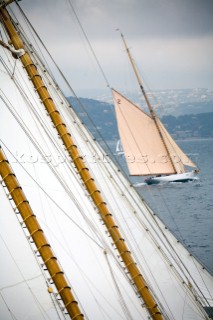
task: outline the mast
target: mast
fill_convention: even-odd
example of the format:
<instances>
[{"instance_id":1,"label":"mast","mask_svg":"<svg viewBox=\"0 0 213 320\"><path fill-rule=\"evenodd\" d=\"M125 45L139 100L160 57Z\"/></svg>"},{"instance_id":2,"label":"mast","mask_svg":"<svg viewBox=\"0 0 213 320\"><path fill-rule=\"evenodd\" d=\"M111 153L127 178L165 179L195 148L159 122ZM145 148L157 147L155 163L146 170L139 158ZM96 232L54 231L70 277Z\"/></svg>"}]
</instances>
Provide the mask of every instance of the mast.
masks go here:
<instances>
[{"instance_id":1,"label":"mast","mask_svg":"<svg viewBox=\"0 0 213 320\"><path fill-rule=\"evenodd\" d=\"M28 53L23 54L20 59L40 98L58 133L69 155L77 170L79 175L82 180L102 219L116 247L134 285L139 295L143 300L146 308L152 319L157 320L163 319L162 315L155 300L133 258L131 253L126 244L124 239L121 234L118 227L113 219L112 214L109 210L96 184L84 162L82 156L79 154L78 149L66 127L66 125L63 120L45 86L41 77L38 73L36 67ZM24 45L15 28L4 5L0 7L0 12L2 20L12 43L16 50L24 49Z\"/></svg>"},{"instance_id":2,"label":"mast","mask_svg":"<svg viewBox=\"0 0 213 320\"><path fill-rule=\"evenodd\" d=\"M75 319L80 320L85 319L79 308L78 304L73 295L62 270L61 269L56 257L53 253L52 249L45 236L43 231L40 226L34 213L13 171L0 146L0 175L3 181L7 188L9 193L13 200L15 204L16 208L20 214L29 232L30 236L33 240L37 248L37 252L40 254L43 261L50 274L51 278L54 283L69 314L71 319Z\"/></svg>"},{"instance_id":3,"label":"mast","mask_svg":"<svg viewBox=\"0 0 213 320\"><path fill-rule=\"evenodd\" d=\"M151 116L152 117L154 121L160 137L166 150L170 160L173 168L176 173L177 173L177 169L175 167L174 163L170 154L167 146L165 142L162 134L157 120L158 118L154 110L153 109L149 100L142 84L142 82L139 76L133 59L130 52L123 34L121 32L120 34L122 39L127 53L132 66L140 88L150 112Z\"/></svg>"}]
</instances>

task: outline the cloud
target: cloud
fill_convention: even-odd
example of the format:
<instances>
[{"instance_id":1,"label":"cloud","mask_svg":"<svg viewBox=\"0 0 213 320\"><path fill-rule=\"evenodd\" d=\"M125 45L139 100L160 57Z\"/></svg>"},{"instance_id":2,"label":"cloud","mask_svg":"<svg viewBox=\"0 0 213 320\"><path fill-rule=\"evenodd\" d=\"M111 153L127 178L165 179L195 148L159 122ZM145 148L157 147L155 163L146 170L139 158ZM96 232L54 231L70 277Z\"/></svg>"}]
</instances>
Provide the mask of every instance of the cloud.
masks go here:
<instances>
[{"instance_id":1,"label":"cloud","mask_svg":"<svg viewBox=\"0 0 213 320\"><path fill-rule=\"evenodd\" d=\"M168 36L182 36L205 35L213 32L213 0L157 0L115 0L111 1L103 0L76 0L72 1L66 0L62 1L54 0L46 0L45 2L41 0L28 0L21 3L22 7L26 9L32 15L38 15L37 20L39 16L46 15L46 20L52 19L57 19L57 23L64 23L69 13L74 19L74 16L68 11L71 6L74 8L86 30L90 33L92 37L98 37L102 34L107 35L106 29L109 37L110 31L118 27L129 31L131 35L141 35L155 37L160 35L165 37ZM55 16L55 11L59 12L57 18Z\"/></svg>"},{"instance_id":2,"label":"cloud","mask_svg":"<svg viewBox=\"0 0 213 320\"><path fill-rule=\"evenodd\" d=\"M213 0L207 0L145 0L115 0L111 1L103 0L44 0L29 0L19 2L32 23L60 66L75 88L83 87L102 86L104 82L87 42L76 19L73 7L101 65L108 78L110 83L123 83L124 72L129 64L119 34L114 30L119 27L125 35L133 55L143 74L147 74L150 79L154 79L154 85L158 83L166 88L174 88L182 84L187 87L194 86L212 88L213 82L212 76L213 66L212 58L213 54ZM171 77L172 71L175 77Z\"/></svg>"},{"instance_id":3,"label":"cloud","mask_svg":"<svg viewBox=\"0 0 213 320\"><path fill-rule=\"evenodd\" d=\"M105 26L114 24L114 26L125 28L125 31L129 30L131 34L150 36L182 36L205 35L213 32L213 0L186 0L151 0L147 1L143 0L122 0L104 1L94 0L90 1L74 0L73 5L81 19L81 21L90 29L94 25L98 26L97 32L102 29L105 29Z\"/></svg>"}]
</instances>

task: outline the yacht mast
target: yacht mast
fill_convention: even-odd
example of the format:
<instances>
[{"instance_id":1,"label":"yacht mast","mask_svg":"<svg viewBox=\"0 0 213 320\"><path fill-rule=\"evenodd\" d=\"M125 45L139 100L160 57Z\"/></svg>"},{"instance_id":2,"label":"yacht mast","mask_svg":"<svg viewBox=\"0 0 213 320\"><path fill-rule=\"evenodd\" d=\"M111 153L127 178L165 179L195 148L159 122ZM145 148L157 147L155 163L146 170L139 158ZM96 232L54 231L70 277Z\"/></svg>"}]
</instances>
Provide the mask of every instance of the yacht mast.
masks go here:
<instances>
[{"instance_id":1,"label":"yacht mast","mask_svg":"<svg viewBox=\"0 0 213 320\"><path fill-rule=\"evenodd\" d=\"M43 261L50 275L52 280L56 287L66 308L71 319L75 319L80 320L85 319L79 308L78 304L73 295L70 287L64 275L64 273L61 269L56 257L53 253L51 247L46 238L28 201L13 171L0 146L0 176L15 204L16 208L20 214L23 220L23 222L26 226L37 248L37 252L40 254Z\"/></svg>"},{"instance_id":2,"label":"yacht mast","mask_svg":"<svg viewBox=\"0 0 213 320\"><path fill-rule=\"evenodd\" d=\"M86 167L82 157L79 153L78 149L66 127L66 125L63 120L45 86L41 77L38 73L36 67L28 53L23 54L20 59L36 90L62 141L83 182L101 217L113 241L126 268L139 295L143 300L146 308L152 319L157 320L162 320L163 318L157 304L140 271L133 258L131 253L126 244L124 239L121 234L118 227L113 219L112 214L109 210L94 180L90 174L89 169ZM24 45L14 26L4 4L0 8L1 19L3 23L12 43L16 50L24 49Z\"/></svg>"},{"instance_id":3,"label":"yacht mast","mask_svg":"<svg viewBox=\"0 0 213 320\"><path fill-rule=\"evenodd\" d=\"M154 110L153 109L149 100L142 84L142 82L139 76L133 59L130 52L123 34L121 32L120 34L122 39L127 53L132 66L140 88L150 112L151 116L152 117L154 121L159 134L165 148L171 162L173 168L176 173L177 173L174 163L167 146L165 142L162 134L157 120L158 118Z\"/></svg>"}]
</instances>

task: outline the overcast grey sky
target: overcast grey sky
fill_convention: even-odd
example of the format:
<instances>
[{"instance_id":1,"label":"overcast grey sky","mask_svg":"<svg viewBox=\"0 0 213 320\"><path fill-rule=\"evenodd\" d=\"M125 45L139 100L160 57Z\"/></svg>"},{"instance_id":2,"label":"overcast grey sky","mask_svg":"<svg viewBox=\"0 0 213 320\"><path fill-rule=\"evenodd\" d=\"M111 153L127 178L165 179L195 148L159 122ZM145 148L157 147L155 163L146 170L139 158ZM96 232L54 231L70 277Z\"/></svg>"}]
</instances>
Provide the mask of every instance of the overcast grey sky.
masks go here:
<instances>
[{"instance_id":1,"label":"overcast grey sky","mask_svg":"<svg viewBox=\"0 0 213 320\"><path fill-rule=\"evenodd\" d=\"M119 90L125 90L130 85L138 86L131 74L131 70L119 33L115 31L118 27L124 34L140 72L151 89L162 89L206 87L213 90L213 0L84 0L22 0L20 4L65 73L77 93L87 89L105 88L106 84L93 58L71 8L70 2L74 8L80 20L111 86Z\"/></svg>"}]
</instances>

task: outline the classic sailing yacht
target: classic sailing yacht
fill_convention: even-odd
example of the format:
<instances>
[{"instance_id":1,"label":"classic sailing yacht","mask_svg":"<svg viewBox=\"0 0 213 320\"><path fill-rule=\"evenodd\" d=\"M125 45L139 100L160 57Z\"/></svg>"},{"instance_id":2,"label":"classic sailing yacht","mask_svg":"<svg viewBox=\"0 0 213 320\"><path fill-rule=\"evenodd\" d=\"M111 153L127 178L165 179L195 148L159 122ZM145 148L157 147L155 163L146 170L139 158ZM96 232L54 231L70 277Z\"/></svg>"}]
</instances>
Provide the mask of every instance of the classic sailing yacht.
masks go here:
<instances>
[{"instance_id":1,"label":"classic sailing yacht","mask_svg":"<svg viewBox=\"0 0 213 320\"><path fill-rule=\"evenodd\" d=\"M124 154L121 143L121 140L118 140L116 146L115 155L118 156L123 155Z\"/></svg>"},{"instance_id":2,"label":"classic sailing yacht","mask_svg":"<svg viewBox=\"0 0 213 320\"><path fill-rule=\"evenodd\" d=\"M150 115L146 113L118 92L112 89L116 115L120 138L130 174L136 176L152 176L144 180L148 184L157 184L161 182L185 182L198 179L197 175L200 170L196 169L188 172L185 166L193 167L197 167L180 148L172 138L156 114L151 105L143 86L138 74L133 60L123 35L121 34L124 44L144 98L149 109Z\"/></svg>"},{"instance_id":3,"label":"classic sailing yacht","mask_svg":"<svg viewBox=\"0 0 213 320\"><path fill-rule=\"evenodd\" d=\"M1 319L98 319L209 319L213 304L213 277L186 249L171 233L144 201L112 161L103 161L105 153L79 119L38 54L37 44L39 40L34 33L35 46L30 41L24 28L30 28L30 35L34 30L18 4L16 2L16 16L8 5L14 1L0 1L2 45L1 50L1 79L0 174L1 178L0 199L1 206L0 225L1 272L0 277L0 311Z\"/></svg>"}]
</instances>

